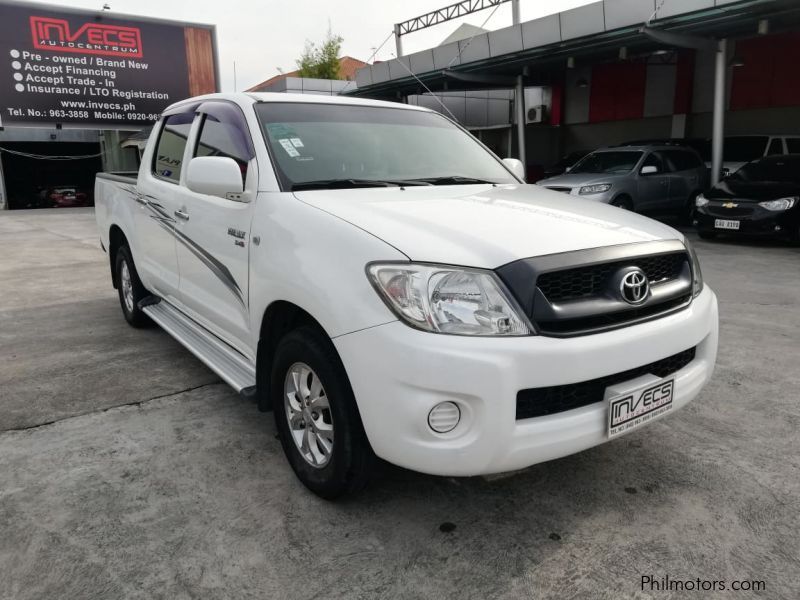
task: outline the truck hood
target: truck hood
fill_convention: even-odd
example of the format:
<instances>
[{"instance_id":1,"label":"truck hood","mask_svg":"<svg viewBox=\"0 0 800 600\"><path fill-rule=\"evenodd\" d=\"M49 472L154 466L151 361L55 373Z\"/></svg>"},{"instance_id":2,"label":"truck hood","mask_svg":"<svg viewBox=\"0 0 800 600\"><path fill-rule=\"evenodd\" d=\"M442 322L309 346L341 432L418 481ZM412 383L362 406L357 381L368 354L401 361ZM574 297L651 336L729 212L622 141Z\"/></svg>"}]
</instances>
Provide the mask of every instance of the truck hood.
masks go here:
<instances>
[{"instance_id":1,"label":"truck hood","mask_svg":"<svg viewBox=\"0 0 800 600\"><path fill-rule=\"evenodd\" d=\"M666 239L683 239L682 235L670 227L631 212L531 185L468 185L464 186L445 186L302 191L293 193L299 200L351 223L390 244L414 261L429 262L487 268L495 268L518 259L582 249Z\"/></svg>"}]
</instances>

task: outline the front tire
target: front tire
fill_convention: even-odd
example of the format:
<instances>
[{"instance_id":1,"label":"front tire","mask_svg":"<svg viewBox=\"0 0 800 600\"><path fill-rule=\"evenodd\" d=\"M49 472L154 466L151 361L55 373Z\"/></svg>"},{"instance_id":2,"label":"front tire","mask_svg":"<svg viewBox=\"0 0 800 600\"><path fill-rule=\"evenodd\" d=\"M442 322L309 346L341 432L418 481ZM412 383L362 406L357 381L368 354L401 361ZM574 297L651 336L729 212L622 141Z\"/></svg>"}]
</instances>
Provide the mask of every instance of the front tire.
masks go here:
<instances>
[{"instance_id":1,"label":"front tire","mask_svg":"<svg viewBox=\"0 0 800 600\"><path fill-rule=\"evenodd\" d=\"M375 457L364 432L352 390L343 365L331 342L317 327L304 326L288 333L280 342L276 350L270 380L272 404L277 428L282 447L293 470L303 484L320 497L331 500L343 495L356 492L366 485L375 462Z\"/></svg>"},{"instance_id":2,"label":"front tire","mask_svg":"<svg viewBox=\"0 0 800 600\"><path fill-rule=\"evenodd\" d=\"M696 204L696 200L700 193L701 192L695 192L689 196L686 204L678 213L679 221L683 224L688 225L692 224L695 216Z\"/></svg>"},{"instance_id":3,"label":"front tire","mask_svg":"<svg viewBox=\"0 0 800 600\"><path fill-rule=\"evenodd\" d=\"M610 204L613 206L626 210L633 211L633 205L632 201L629 197L625 196L620 196L613 199Z\"/></svg>"},{"instance_id":4,"label":"front tire","mask_svg":"<svg viewBox=\"0 0 800 600\"><path fill-rule=\"evenodd\" d=\"M130 250L127 246L123 245L117 251L115 263L115 268L117 287L120 302L124 317L129 324L136 328L142 328L150 325L150 319L139 309L139 302L149 295L140 280L133 261Z\"/></svg>"}]
</instances>

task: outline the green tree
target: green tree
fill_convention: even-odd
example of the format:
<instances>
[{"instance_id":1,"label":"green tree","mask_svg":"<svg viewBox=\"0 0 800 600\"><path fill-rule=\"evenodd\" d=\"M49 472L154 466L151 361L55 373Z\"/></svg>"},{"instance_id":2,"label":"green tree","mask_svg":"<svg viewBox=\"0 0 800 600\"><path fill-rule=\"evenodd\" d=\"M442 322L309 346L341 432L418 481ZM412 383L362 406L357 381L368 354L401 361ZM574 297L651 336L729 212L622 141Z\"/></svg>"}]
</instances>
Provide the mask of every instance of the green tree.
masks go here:
<instances>
[{"instance_id":1,"label":"green tree","mask_svg":"<svg viewBox=\"0 0 800 600\"><path fill-rule=\"evenodd\" d=\"M303 53L296 63L301 77L328 79L341 79L339 68L339 55L343 38L337 35L333 35L329 28L325 41L319 46L307 40Z\"/></svg>"}]
</instances>

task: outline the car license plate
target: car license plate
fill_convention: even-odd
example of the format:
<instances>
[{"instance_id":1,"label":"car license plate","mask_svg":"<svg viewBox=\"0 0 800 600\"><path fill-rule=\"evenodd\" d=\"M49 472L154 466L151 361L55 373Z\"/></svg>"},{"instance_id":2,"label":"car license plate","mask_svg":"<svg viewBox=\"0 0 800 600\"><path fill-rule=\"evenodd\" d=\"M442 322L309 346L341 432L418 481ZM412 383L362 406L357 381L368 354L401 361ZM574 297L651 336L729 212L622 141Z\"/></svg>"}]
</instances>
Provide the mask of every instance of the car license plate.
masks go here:
<instances>
[{"instance_id":1,"label":"car license plate","mask_svg":"<svg viewBox=\"0 0 800 600\"><path fill-rule=\"evenodd\" d=\"M739 230L740 226L740 221L734 220L719 219L715 219L715 228L720 229L735 230Z\"/></svg>"},{"instance_id":2,"label":"car license plate","mask_svg":"<svg viewBox=\"0 0 800 600\"><path fill-rule=\"evenodd\" d=\"M647 384L632 391L609 398L609 410L608 433L609 438L615 437L651 421L657 417L671 410L673 406L674 378Z\"/></svg>"}]
</instances>

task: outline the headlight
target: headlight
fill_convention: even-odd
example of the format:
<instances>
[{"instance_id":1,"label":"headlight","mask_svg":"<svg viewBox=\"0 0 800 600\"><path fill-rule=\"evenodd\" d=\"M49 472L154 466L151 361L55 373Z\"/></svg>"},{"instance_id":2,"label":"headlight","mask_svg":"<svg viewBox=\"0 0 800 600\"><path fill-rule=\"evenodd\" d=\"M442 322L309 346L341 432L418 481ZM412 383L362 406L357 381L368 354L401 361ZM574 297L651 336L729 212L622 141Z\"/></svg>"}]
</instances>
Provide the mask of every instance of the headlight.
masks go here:
<instances>
[{"instance_id":1,"label":"headlight","mask_svg":"<svg viewBox=\"0 0 800 600\"><path fill-rule=\"evenodd\" d=\"M584 186L579 189L579 194L590 194L606 192L612 187L611 184L597 184L593 185Z\"/></svg>"},{"instance_id":2,"label":"headlight","mask_svg":"<svg viewBox=\"0 0 800 600\"><path fill-rule=\"evenodd\" d=\"M367 272L371 282L389 308L410 326L430 332L459 335L494 336L529 336L532 332L513 300L493 273L474 269L429 265L393 263L395 264L368 264Z\"/></svg>"},{"instance_id":3,"label":"headlight","mask_svg":"<svg viewBox=\"0 0 800 600\"><path fill-rule=\"evenodd\" d=\"M702 291L704 285L699 260L693 247L688 239L684 239L684 244L690 256L693 284L692 288L694 297L698 296Z\"/></svg>"},{"instance_id":4,"label":"headlight","mask_svg":"<svg viewBox=\"0 0 800 600\"><path fill-rule=\"evenodd\" d=\"M696 197L695 202L696 207L703 207L709 204L709 200L701 193Z\"/></svg>"},{"instance_id":5,"label":"headlight","mask_svg":"<svg viewBox=\"0 0 800 600\"><path fill-rule=\"evenodd\" d=\"M790 209L797 203L798 199L797 197L788 197L769 201L759 202L759 205L764 208L771 211L782 211Z\"/></svg>"}]
</instances>

